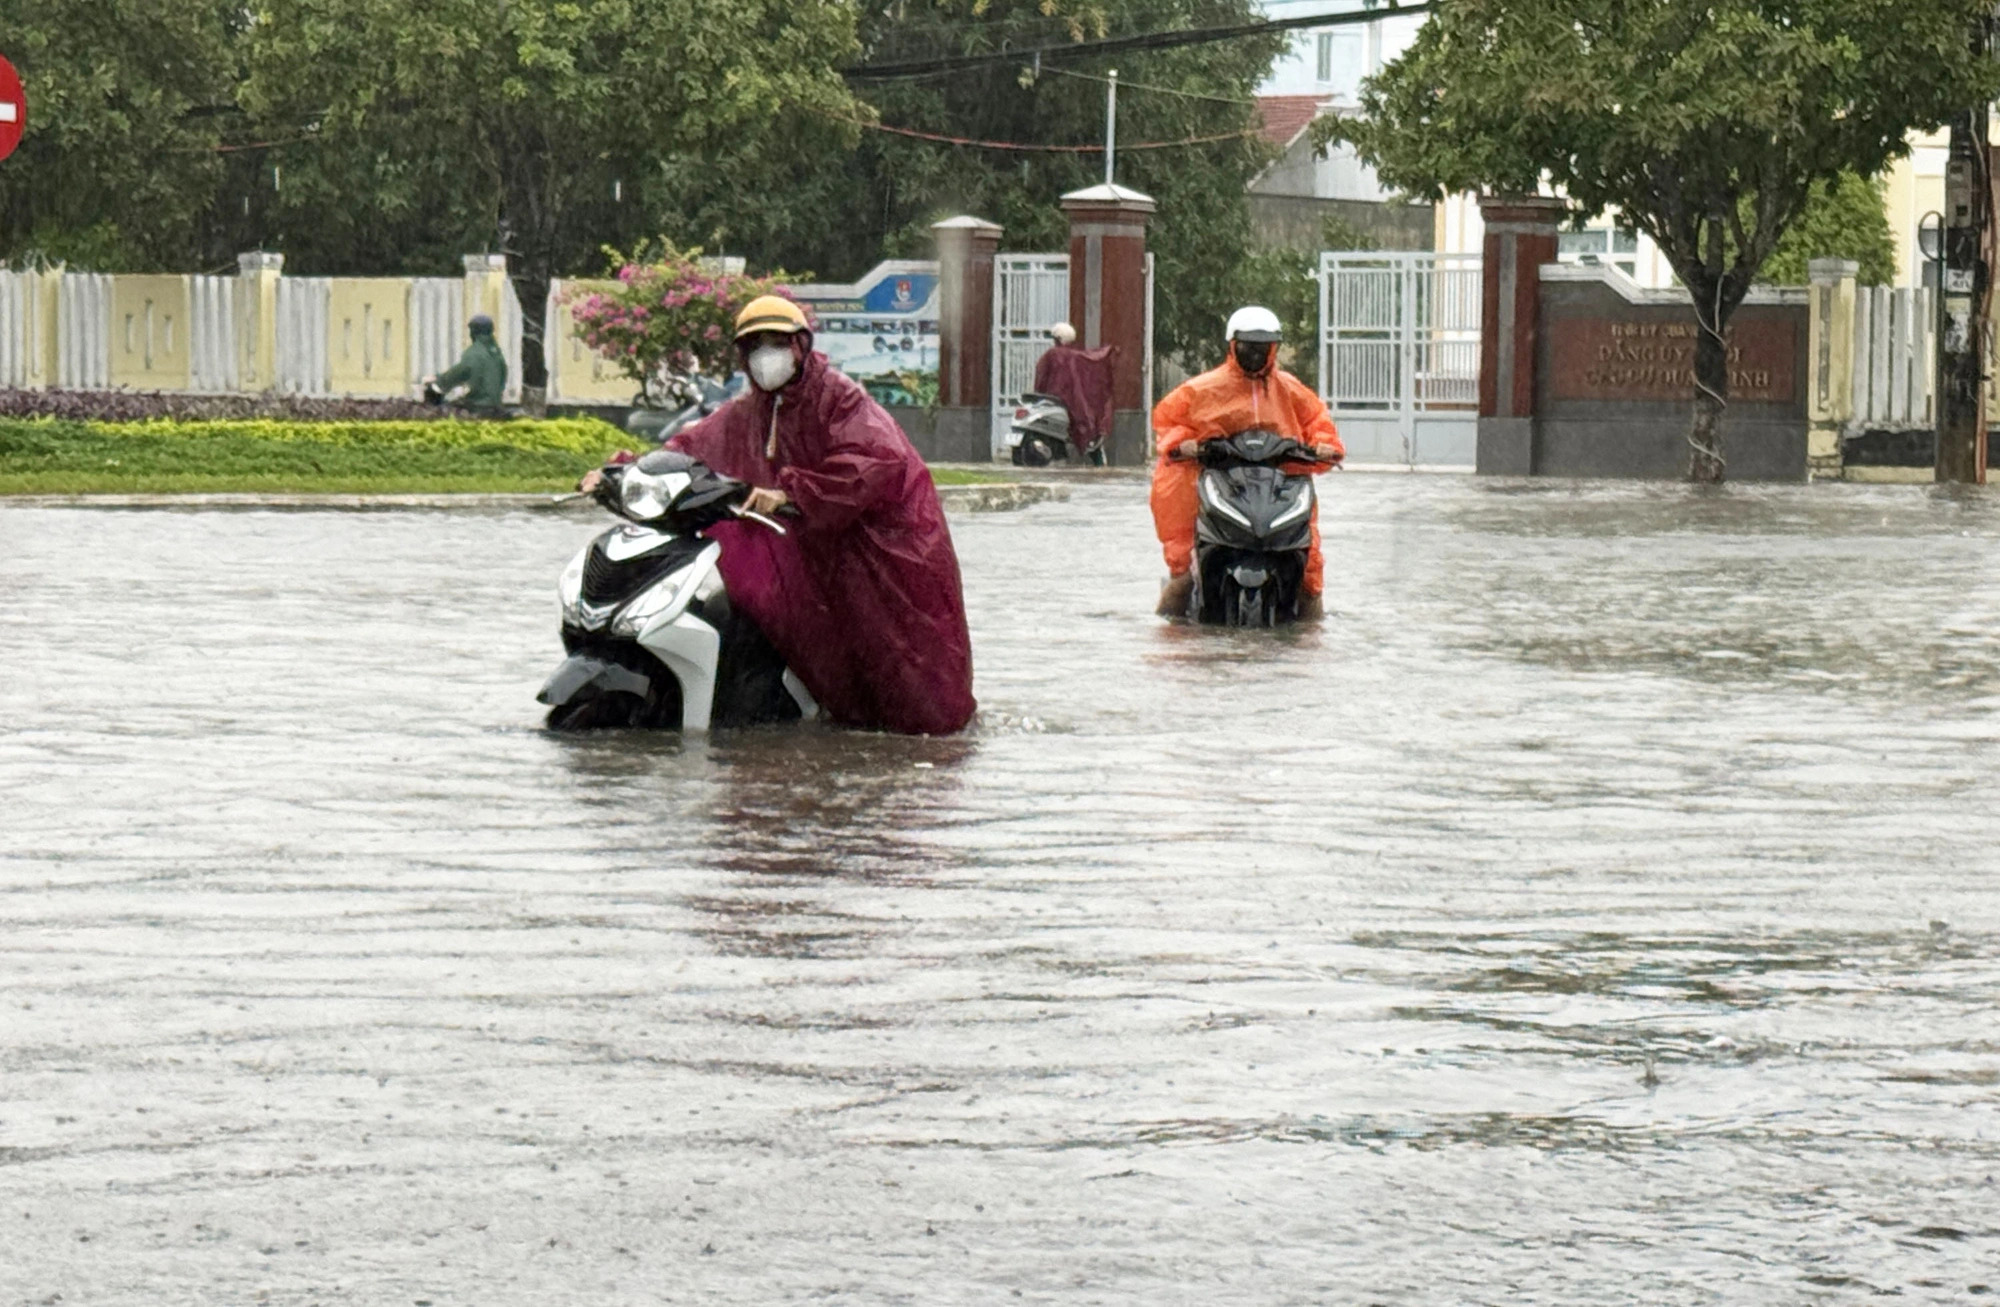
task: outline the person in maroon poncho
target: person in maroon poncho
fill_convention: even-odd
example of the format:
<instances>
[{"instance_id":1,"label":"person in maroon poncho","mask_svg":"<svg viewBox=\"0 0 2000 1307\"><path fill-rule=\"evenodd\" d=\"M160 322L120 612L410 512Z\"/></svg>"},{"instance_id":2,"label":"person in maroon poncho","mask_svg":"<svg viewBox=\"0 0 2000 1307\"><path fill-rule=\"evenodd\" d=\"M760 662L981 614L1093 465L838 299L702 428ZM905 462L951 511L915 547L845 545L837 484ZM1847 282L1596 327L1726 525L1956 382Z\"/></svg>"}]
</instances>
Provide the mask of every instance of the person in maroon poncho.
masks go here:
<instances>
[{"instance_id":1,"label":"person in maroon poncho","mask_svg":"<svg viewBox=\"0 0 2000 1307\"><path fill-rule=\"evenodd\" d=\"M911 734L948 734L966 727L974 713L971 654L958 562L929 470L894 420L858 385L813 350L810 326L796 303L768 295L746 305L735 320L736 343L752 385L722 409L676 434L666 445L754 487L744 507L769 515L789 508L789 534L781 536L750 522L727 522L707 531L724 545L719 565L731 600L758 624L830 718L845 725Z\"/></svg>"},{"instance_id":2,"label":"person in maroon poncho","mask_svg":"<svg viewBox=\"0 0 2000 1307\"><path fill-rule=\"evenodd\" d=\"M1076 330L1070 323L1057 323L1048 332L1055 343L1036 362L1034 392L1049 395L1061 402L1068 414L1070 437L1077 454L1100 466L1105 462L1101 445L1112 432L1114 346L1086 349L1076 345Z\"/></svg>"}]
</instances>

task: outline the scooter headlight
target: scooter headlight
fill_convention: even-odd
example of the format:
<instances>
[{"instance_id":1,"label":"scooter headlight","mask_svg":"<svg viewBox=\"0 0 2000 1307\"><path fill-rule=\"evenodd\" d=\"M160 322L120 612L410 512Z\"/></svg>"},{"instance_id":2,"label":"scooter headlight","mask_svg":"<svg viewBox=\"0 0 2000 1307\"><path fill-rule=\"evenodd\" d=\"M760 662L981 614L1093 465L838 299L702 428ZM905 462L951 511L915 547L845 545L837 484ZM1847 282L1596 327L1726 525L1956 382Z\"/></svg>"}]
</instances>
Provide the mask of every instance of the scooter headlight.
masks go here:
<instances>
[{"instance_id":1,"label":"scooter headlight","mask_svg":"<svg viewBox=\"0 0 2000 1307\"><path fill-rule=\"evenodd\" d=\"M1301 493L1294 504L1274 518L1270 524L1272 529L1284 526L1303 517L1312 506L1311 494Z\"/></svg>"},{"instance_id":2,"label":"scooter headlight","mask_svg":"<svg viewBox=\"0 0 2000 1307\"><path fill-rule=\"evenodd\" d=\"M647 625L660 615L674 608L700 568L688 567L660 580L637 596L614 616L611 627L613 634L636 638Z\"/></svg>"},{"instance_id":3,"label":"scooter headlight","mask_svg":"<svg viewBox=\"0 0 2000 1307\"><path fill-rule=\"evenodd\" d=\"M559 581L558 594L564 623L571 626L581 625L581 590L589 545L575 555L562 574Z\"/></svg>"},{"instance_id":4,"label":"scooter headlight","mask_svg":"<svg viewBox=\"0 0 2000 1307\"><path fill-rule=\"evenodd\" d=\"M1214 491L1213 473L1202 475L1197 483L1199 497L1209 508L1233 520L1247 529L1253 525L1248 517Z\"/></svg>"},{"instance_id":5,"label":"scooter headlight","mask_svg":"<svg viewBox=\"0 0 2000 1307\"><path fill-rule=\"evenodd\" d=\"M629 518L638 521L650 521L664 516L673 499L688 484L686 476L655 476L629 466L621 477L620 491L622 512Z\"/></svg>"}]
</instances>

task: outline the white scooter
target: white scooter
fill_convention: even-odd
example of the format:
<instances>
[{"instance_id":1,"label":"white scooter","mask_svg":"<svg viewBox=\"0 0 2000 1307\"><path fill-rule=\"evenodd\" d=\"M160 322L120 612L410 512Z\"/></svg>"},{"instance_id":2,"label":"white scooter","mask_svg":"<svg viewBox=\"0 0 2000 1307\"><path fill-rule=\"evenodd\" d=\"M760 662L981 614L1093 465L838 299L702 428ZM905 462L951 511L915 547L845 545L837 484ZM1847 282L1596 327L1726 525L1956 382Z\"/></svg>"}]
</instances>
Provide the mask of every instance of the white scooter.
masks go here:
<instances>
[{"instance_id":1,"label":"white scooter","mask_svg":"<svg viewBox=\"0 0 2000 1307\"><path fill-rule=\"evenodd\" d=\"M724 519L748 518L782 534L784 525L740 506L750 488L679 452L660 450L627 464L606 467L594 495L600 503L626 520L594 538L568 565L559 582L563 643L568 656L544 684L537 699L550 707L546 723L557 730L621 727L677 728L684 732L816 717L817 703L750 618L732 608L718 566L723 546L700 533Z\"/></svg>"},{"instance_id":2,"label":"white scooter","mask_svg":"<svg viewBox=\"0 0 2000 1307\"><path fill-rule=\"evenodd\" d=\"M1052 396L1030 393L1024 395L1015 410L1006 441L1011 462L1016 466L1039 467L1069 463L1076 455L1071 437L1069 413L1062 402ZM1100 438L1081 453L1082 460L1091 466L1105 466L1106 458Z\"/></svg>"}]
</instances>

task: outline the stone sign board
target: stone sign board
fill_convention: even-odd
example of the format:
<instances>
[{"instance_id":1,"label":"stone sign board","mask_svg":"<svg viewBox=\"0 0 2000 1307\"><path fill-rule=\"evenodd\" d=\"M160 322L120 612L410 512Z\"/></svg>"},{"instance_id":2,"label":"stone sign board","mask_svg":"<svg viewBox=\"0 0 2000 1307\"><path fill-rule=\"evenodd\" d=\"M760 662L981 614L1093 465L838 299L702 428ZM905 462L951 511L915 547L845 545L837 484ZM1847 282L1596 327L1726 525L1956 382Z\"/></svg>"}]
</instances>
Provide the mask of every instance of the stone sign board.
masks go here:
<instances>
[{"instance_id":1,"label":"stone sign board","mask_svg":"<svg viewBox=\"0 0 2000 1307\"><path fill-rule=\"evenodd\" d=\"M1700 328L1690 313L1685 321L1663 320L1657 317L1573 318L1551 323L1549 394L1551 400L1689 402L1695 397L1694 356ZM1765 318L1732 325L1726 333L1730 402L1791 404L1795 398L1799 323L1791 318Z\"/></svg>"}]
</instances>

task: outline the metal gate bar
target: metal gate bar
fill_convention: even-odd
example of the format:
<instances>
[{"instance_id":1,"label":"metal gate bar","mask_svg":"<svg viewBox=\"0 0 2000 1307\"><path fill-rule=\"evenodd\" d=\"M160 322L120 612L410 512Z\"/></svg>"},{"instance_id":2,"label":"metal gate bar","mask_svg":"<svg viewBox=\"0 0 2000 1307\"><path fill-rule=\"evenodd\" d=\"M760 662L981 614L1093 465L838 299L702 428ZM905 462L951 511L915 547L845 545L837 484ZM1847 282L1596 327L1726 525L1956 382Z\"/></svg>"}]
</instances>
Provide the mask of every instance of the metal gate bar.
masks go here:
<instances>
[{"instance_id":1,"label":"metal gate bar","mask_svg":"<svg viewBox=\"0 0 2000 1307\"><path fill-rule=\"evenodd\" d=\"M993 419L990 445L996 457L1004 451L1009 424L1022 396L1032 390L1036 362L1051 344L1048 329L1069 317L1069 260L1066 254L999 254L994 264L992 375Z\"/></svg>"},{"instance_id":2,"label":"metal gate bar","mask_svg":"<svg viewBox=\"0 0 2000 1307\"><path fill-rule=\"evenodd\" d=\"M1342 431L1351 461L1433 466L1471 466L1476 445L1482 293L1480 257L1426 252L1352 252L1324 252L1320 269L1320 389Z\"/></svg>"}]
</instances>

